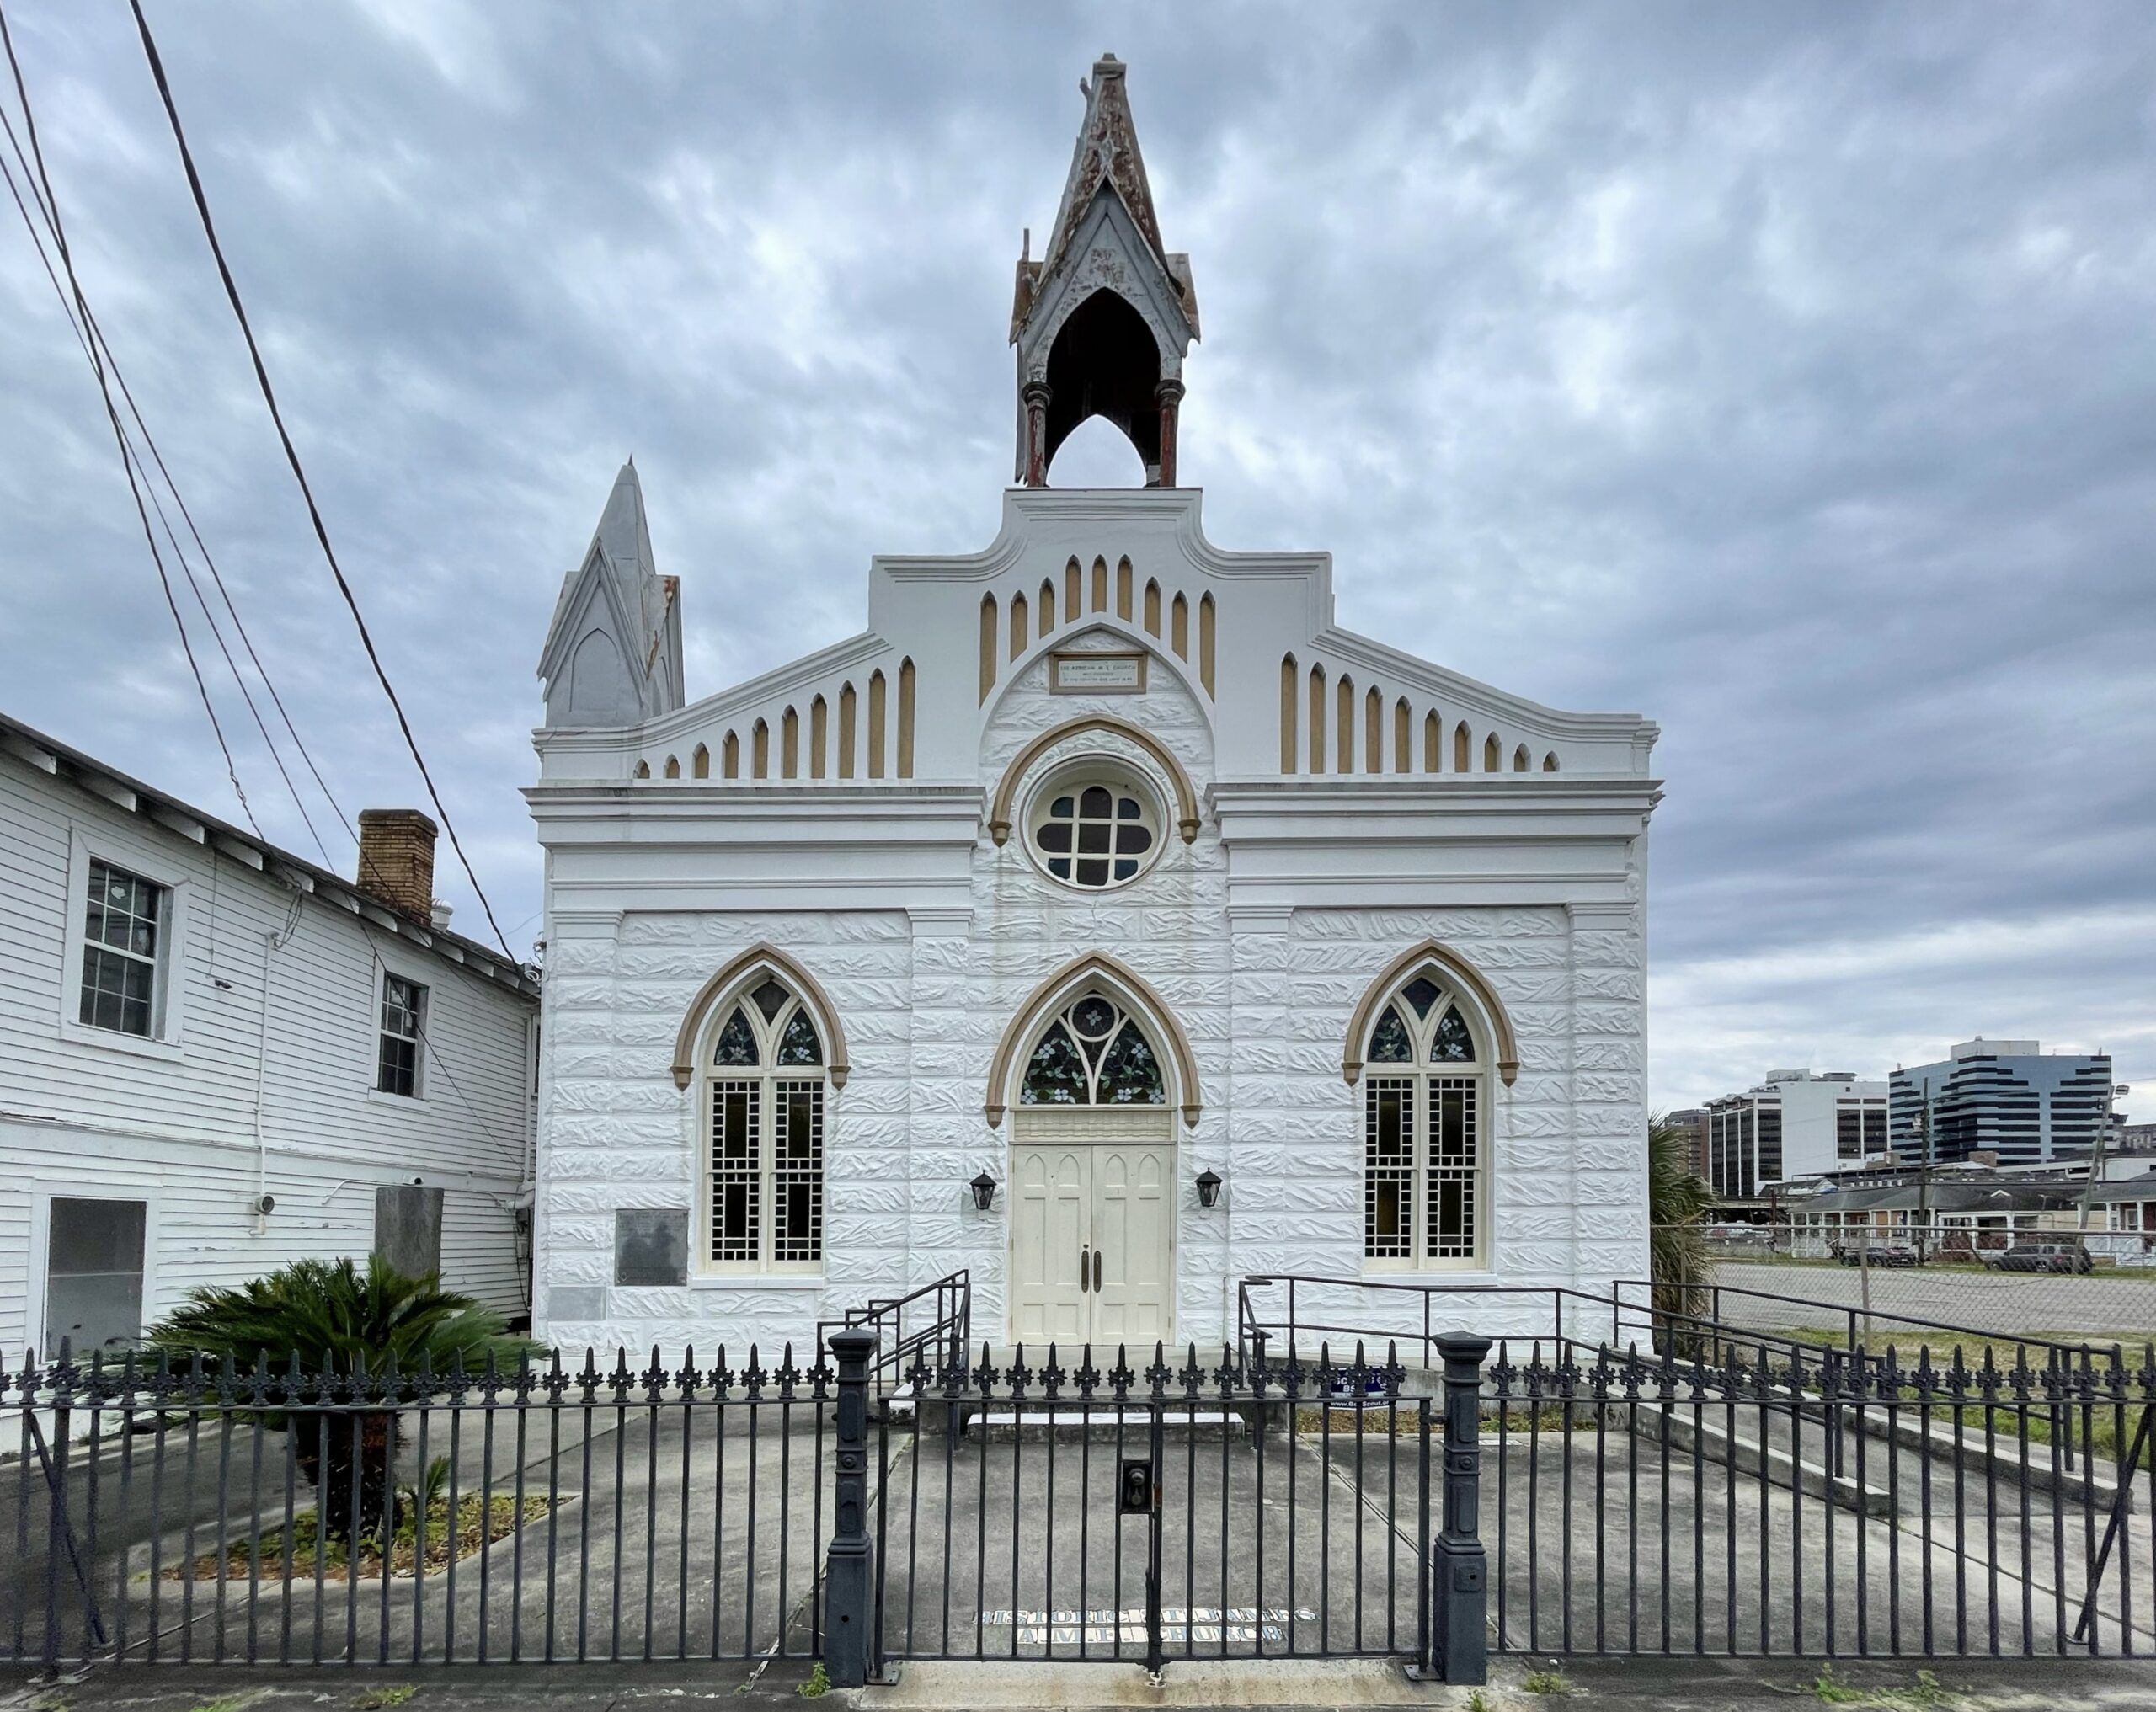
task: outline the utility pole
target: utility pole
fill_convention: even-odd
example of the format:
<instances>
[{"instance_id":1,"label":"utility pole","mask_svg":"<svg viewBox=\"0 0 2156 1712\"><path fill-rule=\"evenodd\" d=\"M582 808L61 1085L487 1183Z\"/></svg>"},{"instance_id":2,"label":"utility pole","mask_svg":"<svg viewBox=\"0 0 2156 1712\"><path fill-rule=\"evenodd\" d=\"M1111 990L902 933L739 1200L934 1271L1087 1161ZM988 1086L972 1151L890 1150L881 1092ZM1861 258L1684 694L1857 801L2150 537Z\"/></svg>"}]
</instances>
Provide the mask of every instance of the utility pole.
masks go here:
<instances>
[{"instance_id":1,"label":"utility pole","mask_svg":"<svg viewBox=\"0 0 2156 1712\"><path fill-rule=\"evenodd\" d=\"M1918 1258L1920 1264L1928 1258L1929 1226L1929 1180L1933 1153L1932 1118L1929 1077L1924 1080L1920 1120L1923 1146L1919 1163L1917 1242Z\"/></svg>"},{"instance_id":2,"label":"utility pole","mask_svg":"<svg viewBox=\"0 0 2156 1712\"><path fill-rule=\"evenodd\" d=\"M2084 1241L2088 1233L2095 1190L2099 1183L2105 1160L2105 1151L2112 1125L2113 1104L2116 1097L2132 1095L2132 1086L2106 1081L2101 1124L2092 1147L2089 1172L2083 1192L2079 1219L2081 1236Z\"/></svg>"}]
</instances>

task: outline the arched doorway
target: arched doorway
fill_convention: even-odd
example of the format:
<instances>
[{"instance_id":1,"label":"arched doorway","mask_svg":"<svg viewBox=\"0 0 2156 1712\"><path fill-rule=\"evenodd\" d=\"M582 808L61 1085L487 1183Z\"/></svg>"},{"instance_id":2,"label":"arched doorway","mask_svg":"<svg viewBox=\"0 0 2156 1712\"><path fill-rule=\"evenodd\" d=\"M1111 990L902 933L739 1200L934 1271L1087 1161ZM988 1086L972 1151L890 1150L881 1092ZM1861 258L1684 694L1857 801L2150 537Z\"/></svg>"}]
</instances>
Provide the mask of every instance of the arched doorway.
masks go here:
<instances>
[{"instance_id":1,"label":"arched doorway","mask_svg":"<svg viewBox=\"0 0 2156 1712\"><path fill-rule=\"evenodd\" d=\"M1018 1075L1011 1139L1009 1332L1013 1343L1145 1347L1172 1338L1176 1150L1168 1069L1157 1037L1118 996L1091 984L1053 1005L1037 1027Z\"/></svg>"}]
</instances>

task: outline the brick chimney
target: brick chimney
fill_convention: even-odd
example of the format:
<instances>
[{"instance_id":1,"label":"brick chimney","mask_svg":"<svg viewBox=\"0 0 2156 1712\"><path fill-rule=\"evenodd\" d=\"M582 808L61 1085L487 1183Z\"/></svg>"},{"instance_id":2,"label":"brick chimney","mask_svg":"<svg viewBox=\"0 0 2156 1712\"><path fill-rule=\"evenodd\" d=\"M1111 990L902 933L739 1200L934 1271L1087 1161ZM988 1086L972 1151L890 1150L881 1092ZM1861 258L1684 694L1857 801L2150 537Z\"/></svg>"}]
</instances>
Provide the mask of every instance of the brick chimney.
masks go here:
<instances>
[{"instance_id":1,"label":"brick chimney","mask_svg":"<svg viewBox=\"0 0 2156 1712\"><path fill-rule=\"evenodd\" d=\"M424 923L430 919L433 899L433 869L438 826L427 814L414 809L363 809L359 814L359 886L389 906Z\"/></svg>"}]
</instances>

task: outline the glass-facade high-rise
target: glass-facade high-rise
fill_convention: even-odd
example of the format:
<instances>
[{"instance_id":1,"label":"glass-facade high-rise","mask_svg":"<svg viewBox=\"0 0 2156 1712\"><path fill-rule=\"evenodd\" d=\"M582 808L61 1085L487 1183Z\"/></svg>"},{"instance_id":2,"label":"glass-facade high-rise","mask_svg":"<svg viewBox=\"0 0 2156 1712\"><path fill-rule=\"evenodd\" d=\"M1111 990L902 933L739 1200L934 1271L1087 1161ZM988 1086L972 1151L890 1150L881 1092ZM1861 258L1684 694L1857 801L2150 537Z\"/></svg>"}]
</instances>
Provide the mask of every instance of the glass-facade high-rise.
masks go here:
<instances>
[{"instance_id":1,"label":"glass-facade high-rise","mask_svg":"<svg viewBox=\"0 0 2156 1712\"><path fill-rule=\"evenodd\" d=\"M1893 1149L1908 1164L1962 1162L1978 1152L1993 1153L1999 1165L2029 1165L2093 1148L2101 1128L2111 1083L2111 1059L2105 1053L2041 1053L2037 1040L1988 1040L1981 1037L1954 1045L1945 1060L1895 1069L1892 1075L1891 1125Z\"/></svg>"}]
</instances>

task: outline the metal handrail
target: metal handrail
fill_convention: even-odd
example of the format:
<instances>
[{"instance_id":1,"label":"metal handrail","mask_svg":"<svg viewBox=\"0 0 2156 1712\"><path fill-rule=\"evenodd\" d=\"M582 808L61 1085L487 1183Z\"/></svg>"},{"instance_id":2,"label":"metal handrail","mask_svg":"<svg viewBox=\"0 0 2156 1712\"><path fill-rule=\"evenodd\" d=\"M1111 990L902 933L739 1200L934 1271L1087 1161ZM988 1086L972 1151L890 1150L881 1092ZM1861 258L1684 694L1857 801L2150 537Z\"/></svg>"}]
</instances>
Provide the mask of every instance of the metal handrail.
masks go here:
<instances>
[{"instance_id":1,"label":"metal handrail","mask_svg":"<svg viewBox=\"0 0 2156 1712\"><path fill-rule=\"evenodd\" d=\"M1759 1290L1753 1288L1713 1283L1696 1286L1710 1296L1710 1314L1705 1317L1718 1328L1723 1325L1719 1300L1724 1293L1823 1310L1846 1320L1847 1347L1858 1348L1857 1320L1880 1321L1970 1339L2007 1344L2072 1357L2086 1358L2116 1356L2119 1344L2063 1341L2031 1335L1996 1331L1863 1307ZM1651 1280L1613 1280L1613 1292L1636 1289L1651 1293L1655 1287ZM1750 1337L1751 1328L1742 1328L1745 1336Z\"/></svg>"},{"instance_id":2,"label":"metal handrail","mask_svg":"<svg viewBox=\"0 0 2156 1712\"><path fill-rule=\"evenodd\" d=\"M1654 1306L1650 1282L1616 1281L1609 1295L1562 1286L1452 1284L1331 1275L1283 1274L1247 1275L1239 1284L1237 1337L1245 1359L1262 1358L1280 1321L1262 1318L1251 1293L1255 1289L1286 1287L1285 1336L1291 1348L1312 1334L1421 1341L1422 1368L1430 1369L1435 1340L1444 1329L1433 1321L1433 1306L1444 1298L1532 1298L1546 1299L1551 1306L1550 1340L1563 1347L1589 1342L1578 1334L1592 1331L1598 1335L1606 1314L1609 1345L1622 1345L1627 1325L1657 1344L1659 1332L1687 1335L1764 1351L1769 1347L1813 1357L1822 1346L1769 1329L1731 1326L1721 1318L1719 1301L1710 1297L1707 1315ZM1299 1291L1305 1286L1419 1297L1422 1331L1307 1317L1299 1307ZM2099 1358L2121 1362L2121 1347L1996 1333L1900 1315L1870 1315L1941 1334L1946 1338L2009 1344L2040 1354L2036 1367L2052 1371ZM1862 1369L1882 1361L1863 1349L1854 1321L1861 1311L1784 1296L1779 1299L1849 1317L1846 1344L1839 1352ZM1629 1300L1620 1293L1635 1288L1647 1292L1645 1304ZM1736 1287L1702 1286L1711 1293L1724 1288L1753 1295L1768 1295ZM1574 1310L1569 1331L1566 1320L1568 1304Z\"/></svg>"},{"instance_id":3,"label":"metal handrail","mask_svg":"<svg viewBox=\"0 0 2156 1712\"><path fill-rule=\"evenodd\" d=\"M830 1331L865 1327L878 1333L878 1352L869 1371L877 1396L887 1396L903 1387L909 1370L919 1361L932 1368L955 1360L963 1363L970 1349L971 1297L969 1268L961 1268L898 1297L881 1298L845 1309L839 1319L819 1320L816 1330L819 1350L826 1351ZM915 1316L915 1330L906 1330L908 1310L926 1301L933 1302L932 1316L924 1324Z\"/></svg>"}]
</instances>

